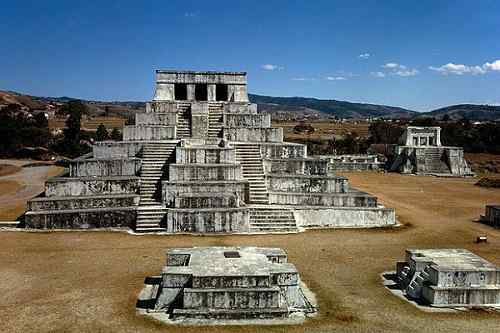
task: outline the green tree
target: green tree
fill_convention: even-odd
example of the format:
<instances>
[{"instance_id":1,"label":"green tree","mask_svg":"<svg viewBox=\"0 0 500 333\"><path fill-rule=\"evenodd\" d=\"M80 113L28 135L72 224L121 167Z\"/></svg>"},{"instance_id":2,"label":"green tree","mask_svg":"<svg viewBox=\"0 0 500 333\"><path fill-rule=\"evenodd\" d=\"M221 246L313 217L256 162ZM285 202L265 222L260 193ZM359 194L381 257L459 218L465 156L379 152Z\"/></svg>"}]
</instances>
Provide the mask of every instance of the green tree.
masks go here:
<instances>
[{"instance_id":1,"label":"green tree","mask_svg":"<svg viewBox=\"0 0 500 333\"><path fill-rule=\"evenodd\" d=\"M87 113L87 106L82 102L78 100L72 100L66 104L61 108L61 112L67 115L66 123L66 127L63 132L64 136L64 140L67 145L73 146L78 145L80 140L80 135L81 119L83 114Z\"/></svg>"},{"instance_id":2,"label":"green tree","mask_svg":"<svg viewBox=\"0 0 500 333\"><path fill-rule=\"evenodd\" d=\"M96 133L96 137L95 135L96 141L103 141L109 139L109 134L105 126L101 123L97 128Z\"/></svg>"},{"instance_id":3,"label":"green tree","mask_svg":"<svg viewBox=\"0 0 500 333\"><path fill-rule=\"evenodd\" d=\"M122 133L117 128L113 128L113 129L110 135L111 140L117 141L121 141L122 139Z\"/></svg>"}]
</instances>

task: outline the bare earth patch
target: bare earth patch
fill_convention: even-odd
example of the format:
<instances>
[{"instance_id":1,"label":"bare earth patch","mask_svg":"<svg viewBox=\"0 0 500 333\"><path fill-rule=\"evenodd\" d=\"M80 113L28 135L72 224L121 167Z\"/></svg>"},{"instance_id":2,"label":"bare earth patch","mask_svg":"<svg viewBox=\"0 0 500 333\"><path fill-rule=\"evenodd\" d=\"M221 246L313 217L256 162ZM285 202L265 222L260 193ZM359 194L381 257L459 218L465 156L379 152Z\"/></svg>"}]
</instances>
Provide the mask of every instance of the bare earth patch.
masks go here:
<instances>
[{"instance_id":1,"label":"bare earth patch","mask_svg":"<svg viewBox=\"0 0 500 333\"><path fill-rule=\"evenodd\" d=\"M460 313L426 313L395 296L383 287L380 275L384 272L394 270L396 261L403 258L405 249L409 247L467 248L496 264L500 264L500 231L475 222L484 209L484 204L500 202L500 191L474 186L476 179L452 179L377 173L351 173L350 177L354 186L377 195L387 207L396 207L398 218L407 225L396 229L366 230L319 230L289 235L222 236L135 236L124 233L98 232L56 232L48 233L0 232L0 277L0 331L11 332L271 332L499 332L500 314L483 311L471 311ZM164 264L166 248L171 247L225 245L284 247L305 282L318 299L320 314L301 326L186 327L166 326L135 314L135 303L145 277L157 274ZM479 234L488 235L488 244L475 244L474 239Z\"/></svg>"},{"instance_id":2,"label":"bare earth patch","mask_svg":"<svg viewBox=\"0 0 500 333\"><path fill-rule=\"evenodd\" d=\"M21 170L21 167L15 165L7 164L0 164L0 177L8 175L13 174Z\"/></svg>"}]
</instances>

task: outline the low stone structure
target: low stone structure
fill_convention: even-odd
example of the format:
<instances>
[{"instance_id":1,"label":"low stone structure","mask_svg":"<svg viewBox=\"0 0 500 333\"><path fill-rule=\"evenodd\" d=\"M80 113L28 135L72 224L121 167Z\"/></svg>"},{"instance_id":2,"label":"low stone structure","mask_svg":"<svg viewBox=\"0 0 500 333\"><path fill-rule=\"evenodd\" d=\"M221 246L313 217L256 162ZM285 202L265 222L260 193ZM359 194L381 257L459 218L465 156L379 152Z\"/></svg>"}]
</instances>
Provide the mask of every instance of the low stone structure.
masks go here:
<instances>
[{"instance_id":1,"label":"low stone structure","mask_svg":"<svg viewBox=\"0 0 500 333\"><path fill-rule=\"evenodd\" d=\"M400 139L400 144L393 146L393 161L390 168L391 171L397 171L403 173L456 176L464 176L473 175L464 158L463 148L458 147L442 146L441 141L441 127L418 127L408 126Z\"/></svg>"},{"instance_id":2,"label":"low stone structure","mask_svg":"<svg viewBox=\"0 0 500 333\"><path fill-rule=\"evenodd\" d=\"M498 228L500 228L500 205L486 205L485 208L485 215L481 215L480 221L484 223L492 226Z\"/></svg>"},{"instance_id":3,"label":"low stone structure","mask_svg":"<svg viewBox=\"0 0 500 333\"><path fill-rule=\"evenodd\" d=\"M330 168L334 171L375 171L384 170L385 164L385 159L383 156L375 155L352 155L346 154L344 155L315 155L315 157L328 160Z\"/></svg>"},{"instance_id":4,"label":"low stone structure","mask_svg":"<svg viewBox=\"0 0 500 333\"><path fill-rule=\"evenodd\" d=\"M37 228L87 228L100 227L104 222L89 219L107 219L106 227L131 227L137 232L193 233L246 233L297 232L306 228L325 227L383 227L396 225L394 210L380 206L375 196L351 188L347 178L335 175L328 159L307 156L306 145L284 142L282 128L272 128L270 114L257 113L257 105L248 102L246 72L203 72L160 70L156 73L156 88L153 100L146 105L146 113L136 114L135 124L125 127L123 142L96 142L92 153L70 162L69 176L53 178L47 181L44 195L30 201L26 215L26 226ZM127 219L119 221L126 213Z\"/></svg>"},{"instance_id":5,"label":"low stone structure","mask_svg":"<svg viewBox=\"0 0 500 333\"><path fill-rule=\"evenodd\" d=\"M316 309L313 301L306 298L304 291L305 286L301 283L296 267L287 261L287 254L280 248L232 247L196 247L170 249L167 253L167 260L160 277L146 278L146 285L139 297L137 307L142 313L163 314L174 323L182 322L195 324L199 320L205 320L204 323L216 323L220 320L271 319L286 319L292 316L314 313Z\"/></svg>"},{"instance_id":6,"label":"low stone structure","mask_svg":"<svg viewBox=\"0 0 500 333\"><path fill-rule=\"evenodd\" d=\"M500 268L469 251L464 249L414 249L406 251L406 261L397 263L397 279L400 287L408 298L413 299L420 303L430 305L434 307L476 307L480 306L491 307L500 307Z\"/></svg>"}]
</instances>

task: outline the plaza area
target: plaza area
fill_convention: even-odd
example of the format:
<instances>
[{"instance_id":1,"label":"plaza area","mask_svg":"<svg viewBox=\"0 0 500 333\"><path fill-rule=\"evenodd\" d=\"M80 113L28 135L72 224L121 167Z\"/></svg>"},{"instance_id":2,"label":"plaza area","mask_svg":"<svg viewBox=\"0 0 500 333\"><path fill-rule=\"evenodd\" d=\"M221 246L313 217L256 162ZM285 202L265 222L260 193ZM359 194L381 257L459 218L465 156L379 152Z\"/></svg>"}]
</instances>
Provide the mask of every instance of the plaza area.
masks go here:
<instances>
[{"instance_id":1,"label":"plaza area","mask_svg":"<svg viewBox=\"0 0 500 333\"><path fill-rule=\"evenodd\" d=\"M156 275L165 264L165 253L168 248L199 246L253 246L282 248L299 271L301 278L316 296L320 312L318 316L307 320L304 325L265 327L261 326L217 327L216 332L238 331L243 332L323 332L327 331L354 332L498 332L500 313L478 310L461 312L433 313L424 312L402 299L396 297L382 285L380 274L394 269L394 262L401 260L406 248L465 248L495 264L500 264L500 230L475 222L484 211L484 204L500 202L500 190L475 187L473 178L443 178L362 172L346 174L354 187L378 196L380 202L386 206L395 208L401 227L382 229L345 229L311 230L296 234L223 236L145 235L140 236L117 232L49 232L1 231L0 238L2 249L0 253L0 291L3 296L0 301L0 331L7 332L44 331L49 332L205 332L214 331L214 327L184 327L168 326L136 315L135 305L146 276ZM478 244L474 242L478 235L486 235L489 242Z\"/></svg>"}]
</instances>

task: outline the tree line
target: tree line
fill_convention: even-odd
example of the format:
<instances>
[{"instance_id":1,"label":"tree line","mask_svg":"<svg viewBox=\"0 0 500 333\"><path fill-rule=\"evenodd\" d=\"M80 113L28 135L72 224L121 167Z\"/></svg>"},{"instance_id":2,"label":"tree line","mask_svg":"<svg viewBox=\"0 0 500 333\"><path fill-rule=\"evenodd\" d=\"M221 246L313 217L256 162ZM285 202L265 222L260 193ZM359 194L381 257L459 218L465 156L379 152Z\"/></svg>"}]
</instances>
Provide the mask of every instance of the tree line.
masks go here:
<instances>
[{"instance_id":1,"label":"tree line","mask_svg":"<svg viewBox=\"0 0 500 333\"><path fill-rule=\"evenodd\" d=\"M43 150L47 153L52 154L58 154L73 158L91 151L91 142L96 141L113 140L117 141L122 139L122 133L115 127L110 133L103 124L100 124L95 132L85 131L81 131L81 123L82 117L88 113L88 108L83 102L76 100L72 100L65 104L58 110L58 114L66 116L65 127L61 135L52 135L49 130L48 121L46 115L42 112L33 115L26 112L22 112L20 106L16 104L11 104L0 111L0 157L37 157L35 156L26 156L26 147L35 150Z\"/></svg>"}]
</instances>

